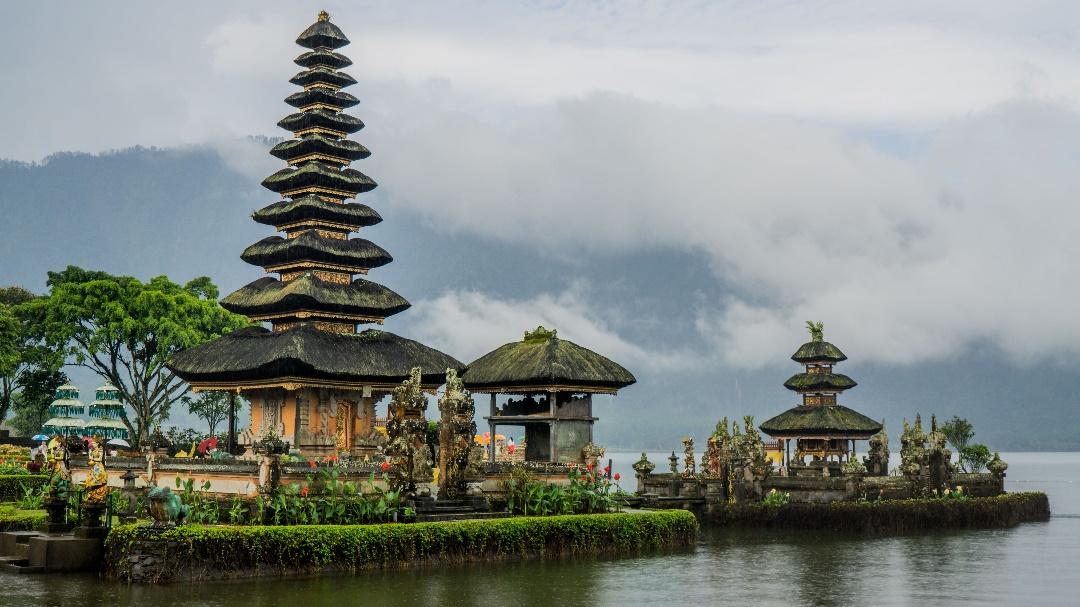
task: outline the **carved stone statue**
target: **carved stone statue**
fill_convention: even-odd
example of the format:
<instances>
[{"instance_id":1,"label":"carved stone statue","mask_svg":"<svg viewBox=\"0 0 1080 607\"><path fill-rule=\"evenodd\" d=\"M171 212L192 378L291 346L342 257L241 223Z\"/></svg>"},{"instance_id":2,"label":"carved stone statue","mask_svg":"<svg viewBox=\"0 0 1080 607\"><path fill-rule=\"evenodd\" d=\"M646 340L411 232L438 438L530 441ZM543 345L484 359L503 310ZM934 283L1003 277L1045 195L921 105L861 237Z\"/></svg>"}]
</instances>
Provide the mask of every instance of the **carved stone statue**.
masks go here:
<instances>
[{"instance_id":1,"label":"carved stone statue","mask_svg":"<svg viewBox=\"0 0 1080 607\"><path fill-rule=\"evenodd\" d=\"M454 369L446 369L446 388L438 403L440 411L439 438L439 497L455 499L465 495L470 464L476 460L476 454L482 460L482 448L475 444L476 425L474 420L475 406L473 399Z\"/></svg>"},{"instance_id":2,"label":"carved stone statue","mask_svg":"<svg viewBox=\"0 0 1080 607\"><path fill-rule=\"evenodd\" d=\"M427 423L424 414L427 407L427 398L421 388L421 369L416 367L411 370L409 379L393 390L393 396L389 406L390 414L387 424L389 439L385 451L388 456L394 475L391 483L395 489L414 493L418 482L430 481L432 473L432 465L426 443Z\"/></svg>"},{"instance_id":3,"label":"carved stone statue","mask_svg":"<svg viewBox=\"0 0 1080 607\"><path fill-rule=\"evenodd\" d=\"M870 438L868 456L863 460L870 476L886 476L888 473L889 455L889 443L884 420L882 420L881 430Z\"/></svg>"},{"instance_id":4,"label":"carved stone statue","mask_svg":"<svg viewBox=\"0 0 1080 607\"><path fill-rule=\"evenodd\" d=\"M684 437L682 441L684 449L684 468L683 475L687 477L695 476L696 472L696 466L694 456L694 442L692 437Z\"/></svg>"},{"instance_id":5,"label":"carved stone statue","mask_svg":"<svg viewBox=\"0 0 1080 607\"><path fill-rule=\"evenodd\" d=\"M89 504L104 504L108 498L109 491L108 486L108 477L105 465L105 453L102 436L94 436L88 454L89 471L84 481L84 501Z\"/></svg>"}]
</instances>

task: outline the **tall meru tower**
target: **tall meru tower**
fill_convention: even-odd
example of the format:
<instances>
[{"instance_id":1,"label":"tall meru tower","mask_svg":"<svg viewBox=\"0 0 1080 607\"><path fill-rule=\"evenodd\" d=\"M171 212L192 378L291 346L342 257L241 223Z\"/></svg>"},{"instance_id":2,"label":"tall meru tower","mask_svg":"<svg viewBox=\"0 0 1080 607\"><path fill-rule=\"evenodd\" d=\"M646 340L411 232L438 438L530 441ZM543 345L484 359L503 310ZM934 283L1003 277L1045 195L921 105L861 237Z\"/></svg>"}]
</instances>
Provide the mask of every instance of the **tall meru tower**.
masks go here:
<instances>
[{"instance_id":1,"label":"tall meru tower","mask_svg":"<svg viewBox=\"0 0 1080 607\"><path fill-rule=\"evenodd\" d=\"M441 383L448 367L460 371L464 365L448 355L411 340L380 330L357 331L357 324L379 323L409 307L408 300L386 287L358 276L392 262L389 252L368 240L349 236L353 233L381 222L381 216L369 206L350 200L377 187L375 181L349 165L370 155L369 149L347 137L363 128L361 120L342 111L358 104L359 99L341 90L357 81L341 70L353 62L336 51L350 42L325 11L295 41L307 50L293 60L303 69L289 81L302 88L284 100L297 110L277 123L294 137L275 146L269 152L289 165L265 179L261 184L283 198L253 213L255 222L272 226L284 235L266 237L245 249L240 258L272 274L242 287L220 301L226 309L272 327L248 327L175 355L168 366L196 390L224 390L242 393L252 401L250 438L254 440L272 432L307 453L369 453L381 438L375 430L375 402L408 377L411 367L422 367L422 384L433 391Z\"/></svg>"}]
</instances>

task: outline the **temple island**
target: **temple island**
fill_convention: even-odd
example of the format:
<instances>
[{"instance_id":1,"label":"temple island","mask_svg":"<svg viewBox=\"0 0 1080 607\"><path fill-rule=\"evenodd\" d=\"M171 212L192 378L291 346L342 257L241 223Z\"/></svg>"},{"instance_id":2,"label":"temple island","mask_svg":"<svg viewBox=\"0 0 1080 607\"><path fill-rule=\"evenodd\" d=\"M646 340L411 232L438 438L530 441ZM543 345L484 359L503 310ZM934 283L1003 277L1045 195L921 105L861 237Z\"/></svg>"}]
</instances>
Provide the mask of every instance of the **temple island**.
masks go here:
<instances>
[{"instance_id":1,"label":"temple island","mask_svg":"<svg viewBox=\"0 0 1080 607\"><path fill-rule=\"evenodd\" d=\"M811 338L790 357L804 368L783 383L801 402L759 425L750 417L686 431L708 439L700 458L689 435L668 459L668 470L660 473L644 453L635 465L636 490L624 491L602 447L594 443L594 397L615 394L637 382L633 374L615 361L559 336L555 328L538 327L467 364L426 344L372 327L410 308L406 298L366 276L393 261L389 252L363 237L382 221L377 211L356 199L377 187L374 180L351 166L372 153L351 137L365 125L346 111L360 102L345 90L357 81L342 70L353 63L339 50L350 42L324 11L298 38L300 71L289 81L300 88L284 99L295 110L277 123L292 135L269 151L286 165L261 183L280 198L253 213L252 219L279 232L246 247L240 257L267 274L221 299L221 307L248 318L251 325L176 354L167 365L195 391L218 391L250 404L250 425L221 444L215 436L191 445L170 445L159 432L132 447L117 389L104 385L87 411L73 386L61 385L32 456L6 444L0 454L38 472L0 486L8 499L40 500L39 508L3 523L10 531L0 534L0 565L25 572L94 569L123 581L156 583L222 577L306 574L561 555L638 552L693 544L700 520L707 523L845 529L867 532L911 531L944 526L1004 526L1049 517L1045 494L1004 494L1005 464L996 453L980 474L960 471L933 416L926 433L921 416L903 425L899 467L890 468L889 439L882 424L837 401L856 382L833 369L847 357L825 338L822 323L809 323ZM476 395L482 396L485 431L478 434ZM519 444L499 432L519 431Z\"/></svg>"}]
</instances>

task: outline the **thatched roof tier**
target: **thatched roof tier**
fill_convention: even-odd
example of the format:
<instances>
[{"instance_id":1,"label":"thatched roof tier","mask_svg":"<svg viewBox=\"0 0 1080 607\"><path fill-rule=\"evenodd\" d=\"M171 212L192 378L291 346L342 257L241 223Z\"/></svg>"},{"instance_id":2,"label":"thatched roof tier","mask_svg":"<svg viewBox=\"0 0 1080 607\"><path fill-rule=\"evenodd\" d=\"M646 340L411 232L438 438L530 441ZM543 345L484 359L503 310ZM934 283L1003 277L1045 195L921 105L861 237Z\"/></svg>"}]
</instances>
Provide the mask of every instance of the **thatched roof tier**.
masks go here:
<instances>
[{"instance_id":1,"label":"thatched roof tier","mask_svg":"<svg viewBox=\"0 0 1080 607\"><path fill-rule=\"evenodd\" d=\"M463 376L464 383L472 392L508 392L563 391L611 393L636 382L635 377L621 365L595 352L569 341L558 339L555 332L539 327L536 331L527 332L523 340L506 344L472 362Z\"/></svg>"},{"instance_id":2,"label":"thatched roof tier","mask_svg":"<svg viewBox=\"0 0 1080 607\"><path fill-rule=\"evenodd\" d=\"M359 99L345 92L333 90L322 87L316 87L294 93L285 98L285 102L294 107L301 108L317 104L332 106L339 109L351 107L359 104Z\"/></svg>"},{"instance_id":3,"label":"thatched roof tier","mask_svg":"<svg viewBox=\"0 0 1080 607\"><path fill-rule=\"evenodd\" d=\"M823 391L831 392L836 391L843 391L854 387L858 384L847 375L831 373L800 373L794 375L785 382L784 386L790 390L798 392Z\"/></svg>"},{"instance_id":4,"label":"thatched roof tier","mask_svg":"<svg viewBox=\"0 0 1080 607\"><path fill-rule=\"evenodd\" d=\"M293 113L279 121L277 125L284 129L295 132L316 128L321 128L348 134L361 130L364 126L363 122L358 118L339 112L333 112L323 109L314 109L309 111Z\"/></svg>"},{"instance_id":5,"label":"thatched roof tier","mask_svg":"<svg viewBox=\"0 0 1080 607\"><path fill-rule=\"evenodd\" d=\"M329 21L329 16L325 11L321 11L317 21L302 32L296 40L296 44L306 48L315 49L323 48L332 49L342 48L350 42L340 29Z\"/></svg>"},{"instance_id":6,"label":"thatched roof tier","mask_svg":"<svg viewBox=\"0 0 1080 607\"><path fill-rule=\"evenodd\" d=\"M826 406L799 406L788 410L760 424L760 429L774 438L842 438L867 439L881 430L881 424L868 417L849 408L838 405Z\"/></svg>"},{"instance_id":7,"label":"thatched roof tier","mask_svg":"<svg viewBox=\"0 0 1080 607\"><path fill-rule=\"evenodd\" d=\"M273 277L265 277L255 281L230 294L221 301L222 306L232 312L254 318L286 315L291 311L297 316L317 317L321 313L341 316L362 317L369 322L374 319L380 320L403 311L411 306L409 302L392 290L376 283L362 279L356 279L350 284L341 284L324 281L309 272L285 283Z\"/></svg>"},{"instance_id":8,"label":"thatched roof tier","mask_svg":"<svg viewBox=\"0 0 1080 607\"><path fill-rule=\"evenodd\" d=\"M337 159L342 164L370 156L370 151L364 146L352 140L332 138L318 133L312 133L298 139L291 139L276 144L270 151L271 155L284 160L292 164L297 164L306 157L319 156Z\"/></svg>"},{"instance_id":9,"label":"thatched roof tier","mask_svg":"<svg viewBox=\"0 0 1080 607\"><path fill-rule=\"evenodd\" d=\"M281 170L266 178L262 183L264 187L282 195L290 195L306 188L339 192L351 196L374 189L377 185L374 181L359 171L349 168L342 169L317 161L308 161L297 167L289 167Z\"/></svg>"},{"instance_id":10,"label":"thatched roof tier","mask_svg":"<svg viewBox=\"0 0 1080 607\"><path fill-rule=\"evenodd\" d=\"M252 217L254 221L265 225L280 226L299 222L316 220L354 227L361 227L374 225L382 221L381 216L369 206L359 203L341 203L331 202L315 195L308 195L286 200L282 200L267 206L253 213Z\"/></svg>"},{"instance_id":11,"label":"thatched roof tier","mask_svg":"<svg viewBox=\"0 0 1080 607\"><path fill-rule=\"evenodd\" d=\"M347 73L322 67L317 67L312 69L301 71L292 77L289 82L296 85L307 87L319 84L326 85L332 88L342 88L356 84L357 81Z\"/></svg>"},{"instance_id":12,"label":"thatched roof tier","mask_svg":"<svg viewBox=\"0 0 1080 607\"><path fill-rule=\"evenodd\" d=\"M340 239L323 236L314 230L307 230L292 238L285 238L275 235L261 240L245 249L240 258L251 264L265 267L303 261L323 262L345 266L368 269L385 265L392 261L390 254L382 248L367 240L361 239Z\"/></svg>"},{"instance_id":13,"label":"thatched roof tier","mask_svg":"<svg viewBox=\"0 0 1080 607\"><path fill-rule=\"evenodd\" d=\"M357 334L339 334L321 331L305 323L285 331L273 332L260 327L248 327L174 355L167 364L168 368L196 389L251 389L277 386L295 388L306 386L360 389L365 385L390 390L408 378L412 368L418 366L422 369L422 383L429 387L442 385L448 367L460 371L465 366L452 357L420 343L385 331L367 330Z\"/></svg>"},{"instance_id":14,"label":"thatched roof tier","mask_svg":"<svg viewBox=\"0 0 1080 607\"><path fill-rule=\"evenodd\" d=\"M825 341L810 341L802 345L792 356L792 360L803 364L812 363L824 363L826 364L840 362L847 359L846 355L838 348L834 345Z\"/></svg>"},{"instance_id":15,"label":"thatched roof tier","mask_svg":"<svg viewBox=\"0 0 1080 607\"><path fill-rule=\"evenodd\" d=\"M322 48L305 52L294 59L294 63L306 68L313 68L318 66L322 66L334 69L339 69L350 66L353 62L345 55Z\"/></svg>"}]
</instances>

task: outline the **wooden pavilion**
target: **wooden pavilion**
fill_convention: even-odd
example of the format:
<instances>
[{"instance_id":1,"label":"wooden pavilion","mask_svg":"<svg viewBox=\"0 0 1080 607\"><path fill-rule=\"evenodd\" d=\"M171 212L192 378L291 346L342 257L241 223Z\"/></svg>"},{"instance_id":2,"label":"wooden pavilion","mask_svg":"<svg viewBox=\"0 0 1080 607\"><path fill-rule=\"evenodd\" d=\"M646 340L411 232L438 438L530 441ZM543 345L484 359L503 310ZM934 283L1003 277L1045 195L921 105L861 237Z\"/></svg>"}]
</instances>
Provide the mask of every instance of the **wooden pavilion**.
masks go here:
<instances>
[{"instance_id":1,"label":"wooden pavilion","mask_svg":"<svg viewBox=\"0 0 1080 607\"><path fill-rule=\"evenodd\" d=\"M837 404L837 396L842 392L856 386L856 382L847 376L833 372L834 365L848 359L837 347L823 339L823 323L808 323L812 339L800 347L791 358L805 367L805 371L794 375L785 382L785 387L802 395L802 404L786 411L760 424L760 430L782 442L786 460L790 470L802 466L805 456L813 459L807 465L820 471L839 467L839 463L854 453L855 441L868 439L881 430L881 424L854 410ZM790 453L790 441L795 441L794 458Z\"/></svg>"},{"instance_id":2,"label":"wooden pavilion","mask_svg":"<svg viewBox=\"0 0 1080 607\"><path fill-rule=\"evenodd\" d=\"M584 461L582 449L593 440L593 426L592 395L597 394L616 394L618 390L636 382L634 376L622 366L599 354L572 342L558 338L556 330L548 330L541 326L525 335L521 341L506 344L472 362L463 376L464 384L473 394L490 393L490 412L486 418L492 440L499 426L519 426L525 429L525 461L563 463L580 463ZM490 461L496 460L493 447L488 454Z\"/></svg>"}]
</instances>

